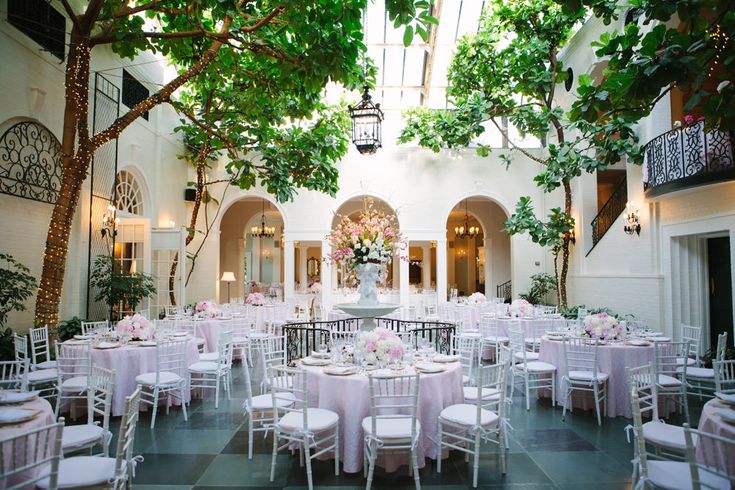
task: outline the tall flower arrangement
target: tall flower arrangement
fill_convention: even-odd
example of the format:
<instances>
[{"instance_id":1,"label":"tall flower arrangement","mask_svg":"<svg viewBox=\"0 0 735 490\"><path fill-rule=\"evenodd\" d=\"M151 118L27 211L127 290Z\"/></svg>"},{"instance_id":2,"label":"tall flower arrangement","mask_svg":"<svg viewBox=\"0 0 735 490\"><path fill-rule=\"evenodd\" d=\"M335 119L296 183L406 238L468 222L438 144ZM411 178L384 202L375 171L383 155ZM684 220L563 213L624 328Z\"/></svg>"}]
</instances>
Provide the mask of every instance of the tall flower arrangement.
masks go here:
<instances>
[{"instance_id":1,"label":"tall flower arrangement","mask_svg":"<svg viewBox=\"0 0 735 490\"><path fill-rule=\"evenodd\" d=\"M624 329L616 317L603 312L586 316L583 321L584 327L584 334L594 339L605 340L612 340L622 338L624 334Z\"/></svg>"},{"instance_id":2,"label":"tall flower arrangement","mask_svg":"<svg viewBox=\"0 0 735 490\"><path fill-rule=\"evenodd\" d=\"M405 351L405 347L399 337L393 332L385 328L380 327L370 331L365 331L359 334L356 345L365 360L370 364L385 363L400 360L403 356Z\"/></svg>"},{"instance_id":3,"label":"tall flower arrangement","mask_svg":"<svg viewBox=\"0 0 735 490\"><path fill-rule=\"evenodd\" d=\"M361 264L371 263L384 264L390 260L398 251L405 248L405 242L398 229L396 218L378 211L370 202L355 220L345 216L327 237L332 245L333 252L328 256L328 260L353 268Z\"/></svg>"},{"instance_id":4,"label":"tall flower arrangement","mask_svg":"<svg viewBox=\"0 0 735 490\"><path fill-rule=\"evenodd\" d=\"M217 304L211 301L203 301L196 304L195 311L197 316L201 318L213 318L217 316L218 313Z\"/></svg>"}]
</instances>

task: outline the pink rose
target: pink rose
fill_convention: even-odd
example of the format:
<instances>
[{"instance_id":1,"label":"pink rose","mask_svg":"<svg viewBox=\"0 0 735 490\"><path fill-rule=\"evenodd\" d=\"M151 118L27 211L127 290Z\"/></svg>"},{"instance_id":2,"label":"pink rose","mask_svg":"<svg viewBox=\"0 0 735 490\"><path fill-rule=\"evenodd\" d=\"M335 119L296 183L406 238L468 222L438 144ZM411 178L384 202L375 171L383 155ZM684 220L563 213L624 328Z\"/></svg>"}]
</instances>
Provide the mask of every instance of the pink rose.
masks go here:
<instances>
[{"instance_id":1,"label":"pink rose","mask_svg":"<svg viewBox=\"0 0 735 490\"><path fill-rule=\"evenodd\" d=\"M377 350L377 346L375 342L371 341L368 341L366 345L366 350L370 352L373 352Z\"/></svg>"}]
</instances>

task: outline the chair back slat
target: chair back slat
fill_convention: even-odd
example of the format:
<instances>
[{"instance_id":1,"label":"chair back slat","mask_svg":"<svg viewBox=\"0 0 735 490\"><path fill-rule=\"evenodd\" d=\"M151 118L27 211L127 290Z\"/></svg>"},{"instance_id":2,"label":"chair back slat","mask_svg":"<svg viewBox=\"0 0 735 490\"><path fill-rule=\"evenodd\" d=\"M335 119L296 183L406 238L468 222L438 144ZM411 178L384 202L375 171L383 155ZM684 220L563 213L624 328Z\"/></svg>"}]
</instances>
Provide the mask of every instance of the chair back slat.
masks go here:
<instances>
[{"instance_id":1,"label":"chair back slat","mask_svg":"<svg viewBox=\"0 0 735 490\"><path fill-rule=\"evenodd\" d=\"M700 347L702 328L700 327L681 324L681 342L689 342L689 347L687 353L689 358L694 358L699 365Z\"/></svg>"},{"instance_id":2,"label":"chair back slat","mask_svg":"<svg viewBox=\"0 0 735 490\"><path fill-rule=\"evenodd\" d=\"M35 365L42 362L51 360L47 326L36 328L29 330L30 336L32 363Z\"/></svg>"},{"instance_id":3,"label":"chair back slat","mask_svg":"<svg viewBox=\"0 0 735 490\"><path fill-rule=\"evenodd\" d=\"M80 376L89 376L92 362L91 353L91 342L88 341L70 344L70 343L59 344L56 340L55 345L58 377L60 383L69 378Z\"/></svg>"},{"instance_id":4,"label":"chair back slat","mask_svg":"<svg viewBox=\"0 0 735 490\"><path fill-rule=\"evenodd\" d=\"M371 406L370 412L372 428L372 434L378 434L377 425L379 419L411 419L411 440L415 439L417 432L417 411L420 381L420 374L383 377L375 376L371 373L368 377Z\"/></svg>"},{"instance_id":5,"label":"chair back slat","mask_svg":"<svg viewBox=\"0 0 735 490\"><path fill-rule=\"evenodd\" d=\"M49 477L49 488L57 488L58 467L61 455L61 444L64 424L62 418L59 422L38 428L29 430L17 435L0 440L0 488L10 490L34 488L36 482Z\"/></svg>"},{"instance_id":6,"label":"chair back slat","mask_svg":"<svg viewBox=\"0 0 735 490\"><path fill-rule=\"evenodd\" d=\"M90 373L88 387L88 401L87 405L88 411L88 423L93 424L95 415L102 417L102 426L106 431L109 426L109 421L114 383L115 379L115 371L106 369L98 366L92 366Z\"/></svg>"},{"instance_id":7,"label":"chair back slat","mask_svg":"<svg viewBox=\"0 0 735 490\"><path fill-rule=\"evenodd\" d=\"M731 488L735 487L735 473L730 471L735 457L735 440L711 433L690 428L689 424L685 422L684 426L687 460L689 464L693 488L710 489ZM729 481L729 484L723 484L722 480ZM718 479L720 483L715 485Z\"/></svg>"},{"instance_id":8,"label":"chair back slat","mask_svg":"<svg viewBox=\"0 0 735 490\"><path fill-rule=\"evenodd\" d=\"M187 360L188 340L159 340L156 344L156 385L161 384L161 374L167 372L176 374L182 378L186 376Z\"/></svg>"},{"instance_id":9,"label":"chair back slat","mask_svg":"<svg viewBox=\"0 0 735 490\"><path fill-rule=\"evenodd\" d=\"M651 412L651 416L654 421L658 421L658 402L655 388L656 376L653 364L650 363L643 366L626 369L629 391L635 393L636 397L635 405L640 417L642 413Z\"/></svg>"},{"instance_id":10,"label":"chair back slat","mask_svg":"<svg viewBox=\"0 0 735 490\"><path fill-rule=\"evenodd\" d=\"M689 340L682 342L654 342L654 366L657 375L666 375L672 377L680 376L685 377L687 366L686 360L690 351Z\"/></svg>"},{"instance_id":11,"label":"chair back slat","mask_svg":"<svg viewBox=\"0 0 735 490\"><path fill-rule=\"evenodd\" d=\"M13 361L0 361L0 389L12 391L27 391L28 387L27 382L27 376L29 368L28 361Z\"/></svg>"},{"instance_id":12,"label":"chair back slat","mask_svg":"<svg viewBox=\"0 0 735 490\"><path fill-rule=\"evenodd\" d=\"M115 462L115 479L117 482L128 481L134 476L131 473L133 465L133 457L134 443L136 428L139 416L141 389L137 388L130 396L126 397L125 408L120 424L117 443L117 448Z\"/></svg>"},{"instance_id":13,"label":"chair back slat","mask_svg":"<svg viewBox=\"0 0 735 490\"><path fill-rule=\"evenodd\" d=\"M566 368L567 373L574 371L581 371L594 373L591 379L597 379L598 369L598 365L597 361L599 344L597 340L578 338L571 338L564 341L563 345Z\"/></svg>"},{"instance_id":14,"label":"chair back slat","mask_svg":"<svg viewBox=\"0 0 735 490\"><path fill-rule=\"evenodd\" d=\"M99 335L107 333L110 331L110 325L108 320L102 320L104 321L84 322L86 321L81 322L81 329L83 335Z\"/></svg>"},{"instance_id":15,"label":"chair back slat","mask_svg":"<svg viewBox=\"0 0 735 490\"><path fill-rule=\"evenodd\" d=\"M715 385L716 391L728 394L732 394L735 393L735 360L725 360L721 361L713 361L713 367L715 378Z\"/></svg>"}]
</instances>

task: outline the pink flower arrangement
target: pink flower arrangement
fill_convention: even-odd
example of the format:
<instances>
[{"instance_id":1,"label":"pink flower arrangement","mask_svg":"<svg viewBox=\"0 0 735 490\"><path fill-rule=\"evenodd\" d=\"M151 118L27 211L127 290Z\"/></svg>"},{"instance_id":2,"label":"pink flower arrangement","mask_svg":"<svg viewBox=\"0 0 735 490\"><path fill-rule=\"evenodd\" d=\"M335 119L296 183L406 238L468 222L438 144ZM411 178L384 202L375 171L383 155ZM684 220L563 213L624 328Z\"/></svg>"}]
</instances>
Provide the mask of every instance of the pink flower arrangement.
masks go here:
<instances>
[{"instance_id":1,"label":"pink flower arrangement","mask_svg":"<svg viewBox=\"0 0 735 490\"><path fill-rule=\"evenodd\" d=\"M624 333L624 328L616 318L605 313L599 313L586 316L583 321L584 325L584 334L594 339L605 340L612 340L621 338Z\"/></svg>"},{"instance_id":2,"label":"pink flower arrangement","mask_svg":"<svg viewBox=\"0 0 735 490\"><path fill-rule=\"evenodd\" d=\"M195 311L198 317L203 318L213 318L217 316L218 313L217 304L211 301L203 301L196 304Z\"/></svg>"},{"instance_id":3,"label":"pink flower arrangement","mask_svg":"<svg viewBox=\"0 0 735 490\"><path fill-rule=\"evenodd\" d=\"M533 317L535 313L535 309L533 305L526 300L522 299L517 299L512 302L509 309L510 316L515 317L521 317L528 318Z\"/></svg>"},{"instance_id":4,"label":"pink flower arrangement","mask_svg":"<svg viewBox=\"0 0 735 490\"><path fill-rule=\"evenodd\" d=\"M370 201L367 208L360 212L356 220L344 216L334 230L326 237L331 241L333 252L326 258L338 264L343 263L350 267L366 263L386 263L400 250L405 249L405 242L399 232L396 218L392 215L387 215L375 209Z\"/></svg>"},{"instance_id":5,"label":"pink flower arrangement","mask_svg":"<svg viewBox=\"0 0 735 490\"><path fill-rule=\"evenodd\" d=\"M147 340L154 337L154 328L151 322L143 316L139 314L135 314L132 316L126 316L116 324L116 332L122 335L129 335L131 338L143 340Z\"/></svg>"},{"instance_id":6,"label":"pink flower arrangement","mask_svg":"<svg viewBox=\"0 0 735 490\"><path fill-rule=\"evenodd\" d=\"M265 304L265 298L263 294L258 292L250 293L246 298L245 303L250 305L257 306L261 306Z\"/></svg>"},{"instance_id":7,"label":"pink flower arrangement","mask_svg":"<svg viewBox=\"0 0 735 490\"><path fill-rule=\"evenodd\" d=\"M684 122L687 126L691 126L695 124L696 123L700 123L704 121L706 119L702 116L700 116L695 119L695 116L691 114L686 114L683 118Z\"/></svg>"},{"instance_id":8,"label":"pink flower arrangement","mask_svg":"<svg viewBox=\"0 0 735 490\"><path fill-rule=\"evenodd\" d=\"M403 356L405 352L405 347L399 337L393 332L385 328L381 327L371 331L364 331L359 334L356 345L357 349L361 352L364 359L370 364L385 363L400 360Z\"/></svg>"}]
</instances>

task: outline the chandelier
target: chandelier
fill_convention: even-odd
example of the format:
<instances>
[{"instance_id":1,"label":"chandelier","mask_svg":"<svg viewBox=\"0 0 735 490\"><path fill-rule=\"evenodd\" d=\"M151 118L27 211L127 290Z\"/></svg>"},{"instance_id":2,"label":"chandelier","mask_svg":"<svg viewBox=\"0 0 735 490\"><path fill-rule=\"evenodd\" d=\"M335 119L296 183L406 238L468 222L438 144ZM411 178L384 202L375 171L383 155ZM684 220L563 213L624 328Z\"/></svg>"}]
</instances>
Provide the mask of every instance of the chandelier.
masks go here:
<instances>
[{"instance_id":1,"label":"chandelier","mask_svg":"<svg viewBox=\"0 0 735 490\"><path fill-rule=\"evenodd\" d=\"M461 239L478 236L480 230L480 226L469 226L469 218L467 208L467 200L465 200L465 215L463 224L454 228L455 235Z\"/></svg>"},{"instance_id":2,"label":"chandelier","mask_svg":"<svg viewBox=\"0 0 735 490\"><path fill-rule=\"evenodd\" d=\"M266 225L265 216L264 212L265 202L263 202L263 210L261 216L261 222L259 226L253 226L251 229L251 233L254 237L265 238L272 238L275 234L275 227L271 227Z\"/></svg>"},{"instance_id":3,"label":"chandelier","mask_svg":"<svg viewBox=\"0 0 735 490\"><path fill-rule=\"evenodd\" d=\"M380 108L380 104L374 104L369 93L369 88L366 84L361 100L356 106L348 106L349 111L352 122L352 140L358 150L362 154L374 154L378 148L382 147L381 138L381 126L383 118L383 113Z\"/></svg>"}]
</instances>

